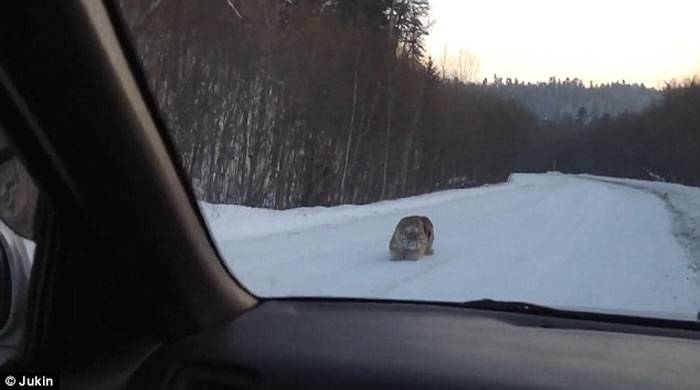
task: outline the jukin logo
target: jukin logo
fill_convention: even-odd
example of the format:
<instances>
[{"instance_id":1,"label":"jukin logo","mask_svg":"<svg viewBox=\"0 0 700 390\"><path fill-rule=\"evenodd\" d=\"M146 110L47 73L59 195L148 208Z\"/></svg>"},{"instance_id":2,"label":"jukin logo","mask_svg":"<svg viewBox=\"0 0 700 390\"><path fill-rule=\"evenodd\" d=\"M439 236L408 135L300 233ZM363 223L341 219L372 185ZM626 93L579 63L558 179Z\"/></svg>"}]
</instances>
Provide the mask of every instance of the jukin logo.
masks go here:
<instances>
[{"instance_id":1,"label":"jukin logo","mask_svg":"<svg viewBox=\"0 0 700 390\"><path fill-rule=\"evenodd\" d=\"M8 375L5 379L5 384L9 387L53 387L54 385L54 381L51 377L41 376L36 375L34 376L25 376L23 375L19 377L19 380L12 375Z\"/></svg>"}]
</instances>

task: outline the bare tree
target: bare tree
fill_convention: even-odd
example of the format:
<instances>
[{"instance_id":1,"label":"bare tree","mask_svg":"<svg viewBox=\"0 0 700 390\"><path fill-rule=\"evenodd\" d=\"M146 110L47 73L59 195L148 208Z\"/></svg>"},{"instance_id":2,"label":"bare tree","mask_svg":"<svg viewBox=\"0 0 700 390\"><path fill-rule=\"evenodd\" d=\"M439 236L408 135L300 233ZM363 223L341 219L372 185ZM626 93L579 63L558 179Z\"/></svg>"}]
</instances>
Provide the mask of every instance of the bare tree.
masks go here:
<instances>
[{"instance_id":1,"label":"bare tree","mask_svg":"<svg viewBox=\"0 0 700 390\"><path fill-rule=\"evenodd\" d=\"M393 48L394 44L394 29L396 21L396 8L397 0L392 0L391 6L389 10L389 27L387 33L387 48L386 52L387 60L387 85L385 93L386 95L386 121L385 144L384 151L382 181L380 199L385 199L386 193L387 179L389 156L389 152L391 141L392 111L393 66L395 52Z\"/></svg>"},{"instance_id":2,"label":"bare tree","mask_svg":"<svg viewBox=\"0 0 700 390\"><path fill-rule=\"evenodd\" d=\"M453 77L465 83L475 82L479 78L480 66L480 60L477 56L461 48L456 59L452 66Z\"/></svg>"}]
</instances>

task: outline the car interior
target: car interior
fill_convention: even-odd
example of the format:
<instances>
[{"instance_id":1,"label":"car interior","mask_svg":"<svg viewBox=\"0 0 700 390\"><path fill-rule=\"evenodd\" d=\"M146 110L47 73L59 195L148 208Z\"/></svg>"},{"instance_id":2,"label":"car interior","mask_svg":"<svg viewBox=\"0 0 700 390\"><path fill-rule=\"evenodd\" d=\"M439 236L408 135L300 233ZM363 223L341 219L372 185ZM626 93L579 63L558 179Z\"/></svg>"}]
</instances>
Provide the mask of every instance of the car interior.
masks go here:
<instances>
[{"instance_id":1,"label":"car interior","mask_svg":"<svg viewBox=\"0 0 700 390\"><path fill-rule=\"evenodd\" d=\"M224 267L177 156L115 4L100 0L74 0L57 2L32 1L1 5L0 42L0 122L40 190L32 238L36 244L22 336L15 356L0 367L0 372L55 373L63 389L159 389L356 388L497 388L512 389L559 388L694 389L700 386L700 324L693 322L562 311L515 303L498 305L486 301L451 304L416 301L326 298L263 299L253 295ZM9 312L11 290L0 284L0 314ZM8 251L0 251L0 265L7 263ZM0 278L9 278L2 266Z\"/></svg>"}]
</instances>

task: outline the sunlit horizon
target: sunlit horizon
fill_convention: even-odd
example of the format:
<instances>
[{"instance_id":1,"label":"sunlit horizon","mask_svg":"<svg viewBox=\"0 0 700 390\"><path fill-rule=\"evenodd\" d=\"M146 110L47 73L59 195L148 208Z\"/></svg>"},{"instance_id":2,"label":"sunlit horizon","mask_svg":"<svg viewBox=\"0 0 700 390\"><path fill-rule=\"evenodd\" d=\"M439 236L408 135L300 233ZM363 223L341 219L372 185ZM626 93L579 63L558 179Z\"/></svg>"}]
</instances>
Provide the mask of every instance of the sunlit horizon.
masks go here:
<instances>
[{"instance_id":1,"label":"sunlit horizon","mask_svg":"<svg viewBox=\"0 0 700 390\"><path fill-rule=\"evenodd\" d=\"M470 76L475 82L484 78L492 80L493 76L517 78L522 81L531 82L546 81L552 76L562 79L579 77L587 86L590 81L597 84L624 80L628 83L642 83L650 87L657 87L672 79L680 80L697 74L700 70L700 45L696 20L700 14L700 3L678 0L654 1L606 0L593 0L586 3L549 0L518 1L514 0L430 0L432 25L427 41L427 52L440 68L447 48L447 67L458 61L460 51L478 58L478 64Z\"/></svg>"}]
</instances>

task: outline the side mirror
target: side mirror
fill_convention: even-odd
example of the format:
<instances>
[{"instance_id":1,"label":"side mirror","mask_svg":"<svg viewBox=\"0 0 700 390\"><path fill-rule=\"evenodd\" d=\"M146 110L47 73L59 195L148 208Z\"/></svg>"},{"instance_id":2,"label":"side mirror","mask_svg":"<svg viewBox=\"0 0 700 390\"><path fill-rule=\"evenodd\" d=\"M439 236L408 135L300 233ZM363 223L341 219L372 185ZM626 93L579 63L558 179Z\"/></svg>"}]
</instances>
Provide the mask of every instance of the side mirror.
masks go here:
<instances>
[{"instance_id":1,"label":"side mirror","mask_svg":"<svg viewBox=\"0 0 700 390\"><path fill-rule=\"evenodd\" d=\"M26 320L27 302L34 250L33 236L35 215L39 191L0 124L0 366L6 361L16 355Z\"/></svg>"},{"instance_id":2,"label":"side mirror","mask_svg":"<svg viewBox=\"0 0 700 390\"><path fill-rule=\"evenodd\" d=\"M0 219L0 366L9 359L15 356L26 320L27 301L33 258L34 246L33 242L26 240L10 229L4 222Z\"/></svg>"}]
</instances>

